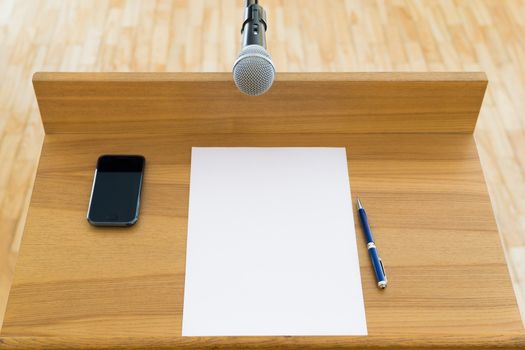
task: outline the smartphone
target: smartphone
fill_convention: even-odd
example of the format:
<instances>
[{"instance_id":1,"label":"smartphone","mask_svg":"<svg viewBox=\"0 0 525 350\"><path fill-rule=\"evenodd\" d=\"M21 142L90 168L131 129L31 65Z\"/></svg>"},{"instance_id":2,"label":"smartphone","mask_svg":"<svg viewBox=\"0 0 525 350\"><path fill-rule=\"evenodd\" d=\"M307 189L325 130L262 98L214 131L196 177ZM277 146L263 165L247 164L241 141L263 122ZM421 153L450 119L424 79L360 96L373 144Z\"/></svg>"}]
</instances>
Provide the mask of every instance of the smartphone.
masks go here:
<instances>
[{"instance_id":1,"label":"smartphone","mask_svg":"<svg viewBox=\"0 0 525 350\"><path fill-rule=\"evenodd\" d=\"M98 160L94 177L87 217L89 223L96 226L130 226L135 224L138 220L139 214L140 200L145 164L145 157L138 155L103 155Z\"/></svg>"}]
</instances>

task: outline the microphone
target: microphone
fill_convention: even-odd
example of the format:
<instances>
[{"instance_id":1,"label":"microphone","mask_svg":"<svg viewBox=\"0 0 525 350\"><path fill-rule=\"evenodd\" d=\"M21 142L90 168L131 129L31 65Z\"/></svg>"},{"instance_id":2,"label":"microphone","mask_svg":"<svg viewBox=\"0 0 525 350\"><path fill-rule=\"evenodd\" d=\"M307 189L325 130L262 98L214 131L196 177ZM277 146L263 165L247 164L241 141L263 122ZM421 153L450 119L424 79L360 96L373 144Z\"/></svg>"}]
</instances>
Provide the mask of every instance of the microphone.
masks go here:
<instances>
[{"instance_id":1,"label":"microphone","mask_svg":"<svg viewBox=\"0 0 525 350\"><path fill-rule=\"evenodd\" d=\"M238 57L233 66L233 78L236 85L242 93L252 96L258 96L263 94L271 88L275 77L275 68L273 64L271 55L266 51L266 33L267 27L266 14L263 8L258 4L258 0L246 0L245 19L241 30L242 38L242 49Z\"/></svg>"}]
</instances>

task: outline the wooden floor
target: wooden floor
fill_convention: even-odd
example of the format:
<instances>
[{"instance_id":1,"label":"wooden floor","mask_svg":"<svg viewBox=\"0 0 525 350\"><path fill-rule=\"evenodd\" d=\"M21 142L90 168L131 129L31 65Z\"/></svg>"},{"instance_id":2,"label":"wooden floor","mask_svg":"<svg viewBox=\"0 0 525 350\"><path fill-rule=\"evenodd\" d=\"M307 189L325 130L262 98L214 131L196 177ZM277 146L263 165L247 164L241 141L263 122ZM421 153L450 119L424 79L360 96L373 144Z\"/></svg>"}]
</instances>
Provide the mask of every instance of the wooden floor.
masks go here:
<instances>
[{"instance_id":1,"label":"wooden floor","mask_svg":"<svg viewBox=\"0 0 525 350\"><path fill-rule=\"evenodd\" d=\"M525 62L525 1L497 0L444 0L440 1L368 0L305 0L299 1L261 0L269 15L269 48L279 71L486 71L490 84L476 133L476 137L496 216L523 318L525 314ZM181 0L177 1L73 0L0 0L0 301L0 319L1 323L21 239L29 197L43 139L43 134L31 84L31 74L38 71L229 71L239 48L243 0Z\"/></svg>"}]
</instances>

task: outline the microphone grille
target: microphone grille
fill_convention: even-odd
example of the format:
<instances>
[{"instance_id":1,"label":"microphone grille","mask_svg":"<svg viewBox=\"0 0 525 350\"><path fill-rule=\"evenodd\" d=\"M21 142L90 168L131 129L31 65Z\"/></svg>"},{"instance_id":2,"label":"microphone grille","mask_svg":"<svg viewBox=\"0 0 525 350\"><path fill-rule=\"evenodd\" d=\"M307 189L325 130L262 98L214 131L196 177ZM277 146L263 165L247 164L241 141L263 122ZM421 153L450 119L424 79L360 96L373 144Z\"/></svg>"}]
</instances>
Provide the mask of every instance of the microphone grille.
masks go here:
<instances>
[{"instance_id":1,"label":"microphone grille","mask_svg":"<svg viewBox=\"0 0 525 350\"><path fill-rule=\"evenodd\" d=\"M271 56L264 47L257 45L250 45L245 47L244 47L234 65L233 72L234 81L237 87L245 94L253 96L258 96L263 94L269 90L273 83L275 76L275 70Z\"/></svg>"}]
</instances>

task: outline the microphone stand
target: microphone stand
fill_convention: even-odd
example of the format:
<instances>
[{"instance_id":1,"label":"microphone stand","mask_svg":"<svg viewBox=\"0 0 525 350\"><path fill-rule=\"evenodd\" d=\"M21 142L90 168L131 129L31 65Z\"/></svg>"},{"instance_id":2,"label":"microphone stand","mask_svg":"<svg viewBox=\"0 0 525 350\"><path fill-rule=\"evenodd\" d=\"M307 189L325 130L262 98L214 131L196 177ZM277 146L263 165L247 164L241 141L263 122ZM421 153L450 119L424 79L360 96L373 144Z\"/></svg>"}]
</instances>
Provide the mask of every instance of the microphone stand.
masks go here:
<instances>
[{"instance_id":1,"label":"microphone stand","mask_svg":"<svg viewBox=\"0 0 525 350\"><path fill-rule=\"evenodd\" d=\"M258 0L246 0L245 19L243 23L241 32L242 36L242 47L245 47L249 45L259 45L266 49L266 34L267 26L266 13L262 6L258 5Z\"/></svg>"}]
</instances>

